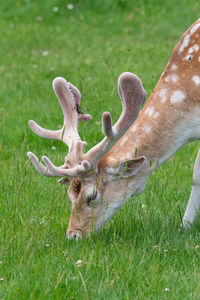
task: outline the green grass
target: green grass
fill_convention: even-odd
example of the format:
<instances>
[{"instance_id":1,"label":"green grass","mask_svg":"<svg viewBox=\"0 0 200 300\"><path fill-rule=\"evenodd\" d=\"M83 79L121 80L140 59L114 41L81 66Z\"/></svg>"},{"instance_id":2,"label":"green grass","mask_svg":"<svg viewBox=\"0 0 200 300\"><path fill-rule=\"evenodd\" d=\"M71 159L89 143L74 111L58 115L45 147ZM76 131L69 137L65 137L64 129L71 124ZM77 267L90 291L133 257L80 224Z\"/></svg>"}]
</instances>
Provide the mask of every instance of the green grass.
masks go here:
<instances>
[{"instance_id":1,"label":"green grass","mask_svg":"<svg viewBox=\"0 0 200 300\"><path fill-rule=\"evenodd\" d=\"M113 119L117 120L121 108L116 86L118 77L124 71L134 72L140 76L149 96L166 65L172 50L183 32L199 17L200 3L193 0L127 1L123 0L111 1L73 0L74 9L70 10L66 8L67 1L57 0L40 1L26 0L2 0L0 7L0 30L1 34L0 77L1 82L0 97L0 256L0 286L0 299L177 299L200 299L200 234L199 230L200 218L198 217L192 229L186 232L180 228L181 217L184 213L191 189L193 164L197 153L198 143L190 144L180 151L152 175L143 194L130 200L116 215L99 234L79 242L65 240L65 234L70 214L70 202L67 197L67 189L58 186L56 179L50 179L40 176L28 161L26 152L31 150L39 156L47 155L57 164L61 164L67 152L65 145L60 142L45 140L36 136L27 126L28 119L33 119L46 128L57 129L62 122L62 113L51 86L54 77L63 76L76 85L83 93L82 110L93 115L93 120L88 124L80 124L80 136L88 142L88 149L102 138L100 119L102 112L107 110L112 112ZM78 269L76 262L82 259L82 266ZM58 7L58 11L54 12L52 7ZM57 147L54 152L52 146Z\"/></svg>"}]
</instances>

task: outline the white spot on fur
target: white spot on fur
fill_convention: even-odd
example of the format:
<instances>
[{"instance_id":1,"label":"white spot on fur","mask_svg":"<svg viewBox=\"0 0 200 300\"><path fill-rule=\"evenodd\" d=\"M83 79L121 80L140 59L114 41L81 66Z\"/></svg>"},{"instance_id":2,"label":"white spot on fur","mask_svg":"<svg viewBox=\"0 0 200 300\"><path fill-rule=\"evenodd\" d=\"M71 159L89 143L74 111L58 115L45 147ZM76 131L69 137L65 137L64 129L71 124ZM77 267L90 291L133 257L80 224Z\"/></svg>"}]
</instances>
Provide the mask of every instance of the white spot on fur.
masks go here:
<instances>
[{"instance_id":1,"label":"white spot on fur","mask_svg":"<svg viewBox=\"0 0 200 300\"><path fill-rule=\"evenodd\" d=\"M171 102L171 103L175 104L173 103L179 103L183 101L186 97L185 93L184 92L180 90L177 90L173 92L170 98Z\"/></svg>"},{"instance_id":2,"label":"white spot on fur","mask_svg":"<svg viewBox=\"0 0 200 300\"><path fill-rule=\"evenodd\" d=\"M122 140L121 144L120 142L120 146L121 148L124 144L124 140Z\"/></svg>"},{"instance_id":3,"label":"white spot on fur","mask_svg":"<svg viewBox=\"0 0 200 300\"><path fill-rule=\"evenodd\" d=\"M161 99L161 103L164 103L166 101L167 97L166 98L167 93L167 89L165 88L164 88L160 90L159 95Z\"/></svg>"},{"instance_id":4,"label":"white spot on fur","mask_svg":"<svg viewBox=\"0 0 200 300\"><path fill-rule=\"evenodd\" d=\"M195 24L192 28L190 32L192 34L200 27L200 23L196 23L198 24Z\"/></svg>"},{"instance_id":5,"label":"white spot on fur","mask_svg":"<svg viewBox=\"0 0 200 300\"><path fill-rule=\"evenodd\" d=\"M138 125L136 123L131 130L132 133L133 131L133 134L138 127Z\"/></svg>"},{"instance_id":6,"label":"white spot on fur","mask_svg":"<svg viewBox=\"0 0 200 300\"><path fill-rule=\"evenodd\" d=\"M120 146L122 146L128 141L128 137L126 135L126 138L125 136L120 144Z\"/></svg>"},{"instance_id":7,"label":"white spot on fur","mask_svg":"<svg viewBox=\"0 0 200 300\"><path fill-rule=\"evenodd\" d=\"M196 75L192 77L192 80L196 83L194 84L199 85L200 83L200 77Z\"/></svg>"},{"instance_id":8,"label":"white spot on fur","mask_svg":"<svg viewBox=\"0 0 200 300\"><path fill-rule=\"evenodd\" d=\"M185 35L185 36L179 49L179 53L178 51L179 54L183 52L184 48L185 48L189 45L190 35L191 34L189 34Z\"/></svg>"},{"instance_id":9,"label":"white spot on fur","mask_svg":"<svg viewBox=\"0 0 200 300\"><path fill-rule=\"evenodd\" d=\"M154 110L154 106L151 106L150 108L149 106L145 112L146 115L151 116L153 115Z\"/></svg>"},{"instance_id":10,"label":"white spot on fur","mask_svg":"<svg viewBox=\"0 0 200 300\"><path fill-rule=\"evenodd\" d=\"M155 119L159 116L159 112L157 110L153 116L153 119Z\"/></svg>"},{"instance_id":11,"label":"white spot on fur","mask_svg":"<svg viewBox=\"0 0 200 300\"><path fill-rule=\"evenodd\" d=\"M193 47L190 47L188 50L188 54L194 53L192 52L194 51Z\"/></svg>"},{"instance_id":12,"label":"white spot on fur","mask_svg":"<svg viewBox=\"0 0 200 300\"><path fill-rule=\"evenodd\" d=\"M177 82L178 78L178 75L174 74L172 74L171 78L173 82Z\"/></svg>"},{"instance_id":13,"label":"white spot on fur","mask_svg":"<svg viewBox=\"0 0 200 300\"><path fill-rule=\"evenodd\" d=\"M188 114L186 114L186 118L183 118L181 124L177 125L176 129L174 131L174 142L166 147L166 152L159 160L157 167L159 166L167 160L179 149L192 140L199 139L200 137L200 110L198 106L192 108L194 109Z\"/></svg>"},{"instance_id":14,"label":"white spot on fur","mask_svg":"<svg viewBox=\"0 0 200 300\"><path fill-rule=\"evenodd\" d=\"M154 112L154 106L152 106L149 111L149 114L147 115L152 116Z\"/></svg>"},{"instance_id":15,"label":"white spot on fur","mask_svg":"<svg viewBox=\"0 0 200 300\"><path fill-rule=\"evenodd\" d=\"M152 128L151 126L146 125L144 126L144 130L146 133L150 133Z\"/></svg>"},{"instance_id":16,"label":"white spot on fur","mask_svg":"<svg viewBox=\"0 0 200 300\"><path fill-rule=\"evenodd\" d=\"M169 82L170 80L170 76L168 76L165 78L165 82Z\"/></svg>"},{"instance_id":17,"label":"white spot on fur","mask_svg":"<svg viewBox=\"0 0 200 300\"><path fill-rule=\"evenodd\" d=\"M176 70L177 69L177 65L176 64L172 64L171 69L172 70Z\"/></svg>"},{"instance_id":18,"label":"white spot on fur","mask_svg":"<svg viewBox=\"0 0 200 300\"><path fill-rule=\"evenodd\" d=\"M195 51L196 53L199 49L199 47L196 43L194 46L189 48L188 53L190 54L194 52Z\"/></svg>"}]
</instances>

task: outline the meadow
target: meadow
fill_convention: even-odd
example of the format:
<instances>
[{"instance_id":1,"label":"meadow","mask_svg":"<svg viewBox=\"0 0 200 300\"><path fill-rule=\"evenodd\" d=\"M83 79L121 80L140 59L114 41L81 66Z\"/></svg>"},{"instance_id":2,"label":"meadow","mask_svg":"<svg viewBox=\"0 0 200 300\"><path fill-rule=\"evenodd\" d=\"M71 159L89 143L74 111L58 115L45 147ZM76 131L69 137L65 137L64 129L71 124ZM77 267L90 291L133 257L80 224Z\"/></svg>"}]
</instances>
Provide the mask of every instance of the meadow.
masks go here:
<instances>
[{"instance_id":1,"label":"meadow","mask_svg":"<svg viewBox=\"0 0 200 300\"><path fill-rule=\"evenodd\" d=\"M61 142L42 139L31 131L27 123L30 118L47 128L56 129L63 122L61 109L52 88L52 80L57 76L62 76L77 86L82 94L81 109L94 117L90 122L79 126L82 139L88 142L88 149L102 139L101 122L102 111L111 111L114 120L118 119L121 109L121 105L117 91L117 78L124 71L134 72L140 77L149 97L167 63L172 50L182 34L200 15L200 2L193 0L133 0L95 0L73 0L69 1L59 0L1 0L0 9L0 30L1 34L0 77L1 82L0 95L0 299L173 299L200 299L200 217L198 216L192 228L186 231L179 226L191 191L193 166L199 145L198 141L187 145L154 173L148 181L146 189L140 196L131 198L127 204L114 216L100 232L88 239L84 238L78 242L65 239L71 207L67 194L67 188L59 186L56 179L43 177L36 172L26 155L27 151L33 151L39 157L46 155L57 165L62 164L68 149Z\"/></svg>"}]
</instances>

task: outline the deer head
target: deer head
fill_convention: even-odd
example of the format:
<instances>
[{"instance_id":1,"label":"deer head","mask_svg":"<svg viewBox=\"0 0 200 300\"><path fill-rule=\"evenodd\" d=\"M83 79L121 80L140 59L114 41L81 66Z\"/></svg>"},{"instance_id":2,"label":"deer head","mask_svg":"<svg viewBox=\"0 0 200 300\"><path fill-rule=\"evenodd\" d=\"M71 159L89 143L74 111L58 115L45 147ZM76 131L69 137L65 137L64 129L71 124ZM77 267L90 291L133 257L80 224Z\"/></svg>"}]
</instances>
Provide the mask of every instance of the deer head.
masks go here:
<instances>
[{"instance_id":1,"label":"deer head","mask_svg":"<svg viewBox=\"0 0 200 300\"><path fill-rule=\"evenodd\" d=\"M145 156L128 159L123 158L117 162L112 160L105 166L98 165L101 160L118 141L132 124L138 116L140 109L146 98L146 93L139 78L135 75L131 73L124 73L119 77L118 84L118 89L122 104L122 112L120 118L113 127L110 113L104 112L102 116L102 129L105 136L101 142L84 154L83 150L87 143L81 140L78 131L78 121L87 121L91 119L90 115L80 113L79 107L81 99L81 95L77 88L64 79L59 77L54 79L53 84L53 88L62 108L64 119L64 124L62 129L54 131L43 128L30 119L29 125L34 132L38 135L45 138L62 140L68 147L69 151L62 166L57 167L45 156L42 157L45 167L32 152L28 152L28 156L39 173L45 176L52 177L63 177L59 181L61 184L70 185L68 193L72 203L72 210L67 233L69 238L74 237L81 237L83 233L89 234L93 230L99 229L106 221L122 204L119 199L125 200L128 196L124 191L118 192L114 195L114 191L119 188L119 179L122 181L121 186L127 185L127 178L135 175L145 162Z\"/></svg>"},{"instance_id":2,"label":"deer head","mask_svg":"<svg viewBox=\"0 0 200 300\"><path fill-rule=\"evenodd\" d=\"M120 75L118 82L118 90L122 103L122 115L113 127L110 113L104 112L102 116L102 128L105 138L85 154L84 149L87 143L81 140L78 133L78 122L91 120L90 115L80 113L79 107L81 99L81 95L77 88L62 78L56 78L53 82L53 87L63 110L64 124L62 129L55 131L43 129L33 121L29 121L29 125L36 134L46 138L62 140L70 149L62 167L56 167L46 156L42 157L45 167L32 152L28 152L28 156L31 160L37 171L43 175L53 177L61 177L60 183L70 185L68 193L72 203L72 209L67 234L68 238L80 238L84 234L89 235L92 231L97 230L133 195L137 195L143 191L147 179L151 173L179 149L187 143L200 137L200 52L200 19L190 27L173 50L170 60L149 99L139 115L140 109L146 98L146 93L139 78L135 75L127 72ZM200 151L194 169L194 179L192 191L182 223L185 227L193 221L200 203L200 178L198 174L200 167Z\"/></svg>"}]
</instances>

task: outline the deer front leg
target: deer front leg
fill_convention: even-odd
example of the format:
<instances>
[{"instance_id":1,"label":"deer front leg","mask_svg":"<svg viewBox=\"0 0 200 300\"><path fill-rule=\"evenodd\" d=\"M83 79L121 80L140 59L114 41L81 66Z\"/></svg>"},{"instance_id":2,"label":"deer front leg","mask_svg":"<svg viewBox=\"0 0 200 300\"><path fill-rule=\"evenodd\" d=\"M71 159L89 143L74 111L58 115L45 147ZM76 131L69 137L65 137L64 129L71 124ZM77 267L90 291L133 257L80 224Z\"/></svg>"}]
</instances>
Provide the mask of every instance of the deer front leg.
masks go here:
<instances>
[{"instance_id":1,"label":"deer front leg","mask_svg":"<svg viewBox=\"0 0 200 300\"><path fill-rule=\"evenodd\" d=\"M200 203L200 149L199 149L195 163L194 167L193 176L193 183L191 192L187 207L183 218L182 223L184 228L189 228L193 222L198 210Z\"/></svg>"}]
</instances>

